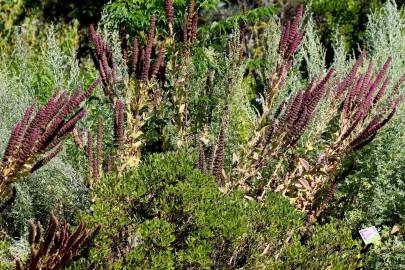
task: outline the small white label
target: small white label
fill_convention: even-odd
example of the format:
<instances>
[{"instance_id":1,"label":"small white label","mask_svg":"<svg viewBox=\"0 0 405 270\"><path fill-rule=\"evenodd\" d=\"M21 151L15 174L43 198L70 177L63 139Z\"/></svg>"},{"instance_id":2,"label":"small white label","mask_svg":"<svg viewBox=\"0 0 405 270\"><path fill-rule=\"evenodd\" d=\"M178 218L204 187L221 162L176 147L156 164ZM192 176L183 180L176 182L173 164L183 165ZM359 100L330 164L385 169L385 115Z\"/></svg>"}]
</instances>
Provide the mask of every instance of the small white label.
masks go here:
<instances>
[{"instance_id":1,"label":"small white label","mask_svg":"<svg viewBox=\"0 0 405 270\"><path fill-rule=\"evenodd\" d=\"M377 241L381 240L381 238L376 228L377 227L372 226L361 230L359 232L363 240L366 245L377 242Z\"/></svg>"}]
</instances>

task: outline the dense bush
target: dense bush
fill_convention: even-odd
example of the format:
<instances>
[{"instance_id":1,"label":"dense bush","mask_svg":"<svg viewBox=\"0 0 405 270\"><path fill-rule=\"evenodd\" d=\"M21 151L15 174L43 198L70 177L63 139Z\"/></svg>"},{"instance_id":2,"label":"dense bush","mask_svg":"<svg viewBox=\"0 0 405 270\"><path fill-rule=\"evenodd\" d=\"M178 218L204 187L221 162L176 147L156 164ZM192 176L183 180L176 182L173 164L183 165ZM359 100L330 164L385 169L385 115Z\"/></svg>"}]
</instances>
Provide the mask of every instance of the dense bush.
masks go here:
<instances>
[{"instance_id":1,"label":"dense bush","mask_svg":"<svg viewBox=\"0 0 405 270\"><path fill-rule=\"evenodd\" d=\"M72 269L114 268L145 269L162 269L205 268L234 269L242 267L254 268L289 269L300 267L307 269L322 269L330 266L339 267L356 265L360 247L351 238L350 230L340 226L335 223L316 227L306 235L305 240L300 236L303 224L303 215L294 211L287 201L277 194L269 193L266 202L262 204L244 199L243 193L237 192L227 195L218 191L211 177L206 176L194 169L193 153L184 149L177 152L149 155L137 170L130 171L119 177L113 176L103 179L96 188L96 203L91 207L92 213L81 217L91 224L102 224L104 228L95 243L96 247L91 251L89 259L77 263ZM312 254L312 259L309 263L305 258L307 254Z\"/></svg>"},{"instance_id":2,"label":"dense bush","mask_svg":"<svg viewBox=\"0 0 405 270\"><path fill-rule=\"evenodd\" d=\"M365 40L365 31L367 20L367 15L370 11L370 9L374 10L380 7L383 1L379 0L366 1L358 0L340 1L314 0L311 1L303 1L310 5L314 18L317 23L322 42L329 47L334 43L336 30L343 36L345 46L348 50L356 48L357 44L364 44ZM335 15L339 13L339 17Z\"/></svg>"}]
</instances>

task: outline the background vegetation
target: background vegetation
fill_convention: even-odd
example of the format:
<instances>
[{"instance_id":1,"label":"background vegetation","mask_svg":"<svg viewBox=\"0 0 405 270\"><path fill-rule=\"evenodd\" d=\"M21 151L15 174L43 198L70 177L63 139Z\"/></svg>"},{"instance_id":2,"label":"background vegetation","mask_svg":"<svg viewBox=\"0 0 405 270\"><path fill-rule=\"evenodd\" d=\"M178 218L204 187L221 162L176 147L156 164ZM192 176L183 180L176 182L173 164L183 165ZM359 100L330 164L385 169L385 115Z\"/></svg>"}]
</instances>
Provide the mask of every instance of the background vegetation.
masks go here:
<instances>
[{"instance_id":1,"label":"background vegetation","mask_svg":"<svg viewBox=\"0 0 405 270\"><path fill-rule=\"evenodd\" d=\"M99 76L100 83L81 104L88 113L76 125L75 134L63 140L63 150L42 168L13 182L7 189L17 191L15 200L0 213L0 269L14 269L17 258L25 268L33 260L32 250L41 250L40 244L31 241L29 221L39 221L43 227L44 242L52 224L51 212L61 221L52 244L58 247L64 219L85 235L69 260L62 259L64 250L49 247L49 254L57 249L58 255L42 257L38 264L49 265L60 259L66 269L320 269L400 269L405 266L405 166L405 103L399 103L392 118L378 133L374 140L358 151L348 151L338 157L339 163L330 170L322 173L324 186L314 198L266 186L268 179L273 179L276 171L286 179L300 169L304 175L317 166L319 158L338 133L339 115L330 109L343 100L333 101L332 95L339 83L350 75L351 68L362 51L368 51L358 75L367 72L368 59L373 62L372 70L376 75L390 56L393 60L387 71L387 92L364 121L364 127L376 115L404 93L404 86L399 87L396 95L390 93L405 72L405 38L404 9L400 1L331 1L323 0L301 1L232 1L206 0L196 1L190 16L190 1L173 0L172 22L167 13L167 1L52 1L6 0L0 3L0 151L4 152L14 125L23 118L25 109L34 101L43 106L62 89L73 96L77 88L83 91ZM316 86L331 67L334 75L325 84L325 94L314 111L314 121L310 121L294 146L286 147L284 152L274 153L264 167L246 182L241 181L258 163L251 139L262 135L265 127L280 120L277 116L277 105L290 102L315 79ZM280 53L279 46L282 25L293 20L296 8L302 1L306 6L298 28L303 34L299 47L291 55ZM375 225L383 239L379 243L365 246L357 230ZM296 203L301 197L323 213L317 215ZM150 72L144 72L146 60L141 55L143 47L145 55L150 44ZM135 36L139 45L139 63L133 62ZM267 95L277 78L277 89L268 104ZM103 76L103 53L106 58L108 75ZM102 53L98 47L96 33L100 34ZM95 33L88 29L89 23L95 23ZM194 33L193 19L199 24ZM5 198L0 198L0 206L4 206ZM164 59L159 62L160 48ZM152 15L155 27L151 33ZM84 220L87 230L80 224Z\"/></svg>"}]
</instances>

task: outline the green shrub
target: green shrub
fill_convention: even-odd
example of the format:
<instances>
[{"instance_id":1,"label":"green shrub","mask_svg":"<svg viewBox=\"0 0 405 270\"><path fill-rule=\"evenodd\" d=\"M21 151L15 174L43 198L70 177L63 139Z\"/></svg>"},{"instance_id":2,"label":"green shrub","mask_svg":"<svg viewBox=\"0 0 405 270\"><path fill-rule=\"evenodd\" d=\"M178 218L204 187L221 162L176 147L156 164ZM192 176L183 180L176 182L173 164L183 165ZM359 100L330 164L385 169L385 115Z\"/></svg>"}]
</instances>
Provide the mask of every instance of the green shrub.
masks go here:
<instances>
[{"instance_id":1,"label":"green shrub","mask_svg":"<svg viewBox=\"0 0 405 270\"><path fill-rule=\"evenodd\" d=\"M0 230L0 269L5 270L15 270L15 265L14 258L25 258L29 251L28 242L24 239L13 239L2 234Z\"/></svg>"},{"instance_id":2,"label":"green shrub","mask_svg":"<svg viewBox=\"0 0 405 270\"><path fill-rule=\"evenodd\" d=\"M318 269L328 266L355 265L359 251L356 242L351 239L349 230L334 223L315 227L313 235L309 234L306 244L302 237L303 215L295 211L286 199L275 193L270 193L264 205L246 199L241 191L223 195L216 187L212 178L204 175L194 169L193 153L184 149L177 152L149 155L137 170L126 173L120 177L110 177L103 180L95 189L95 203L91 208L92 212L81 217L89 223L103 224L103 228L88 259L80 261L72 265L72 269L97 269L109 267L113 269L173 269L198 268L233 269L247 266L249 269L266 268L292 269L290 267L310 266L304 269ZM304 258L310 254L314 254L314 261L308 262Z\"/></svg>"},{"instance_id":3,"label":"green shrub","mask_svg":"<svg viewBox=\"0 0 405 270\"><path fill-rule=\"evenodd\" d=\"M113 21L117 25L121 23L124 23L131 34L142 32L147 33L149 25L149 19L151 15L155 15L156 19L157 31L161 33L166 31L167 22L165 17L164 2L163 0L130 0L132 1L114 0L116 1L111 1L106 5L104 10L108 15L108 19ZM189 1L187 0L173 0L174 16L174 23L175 30L181 29L183 21ZM196 0L196 9L215 9L220 0Z\"/></svg>"},{"instance_id":4,"label":"green shrub","mask_svg":"<svg viewBox=\"0 0 405 270\"><path fill-rule=\"evenodd\" d=\"M336 1L320 0L305 0L304 3L309 4L310 7L318 27L318 31L321 36L322 42L328 47L332 46L337 29L344 39L345 46L348 50L356 48L358 43L363 44L365 40L365 31L367 20L367 15L371 9L375 10L381 6L382 1L380 0L363 1L359 0L340 0Z\"/></svg>"}]
</instances>

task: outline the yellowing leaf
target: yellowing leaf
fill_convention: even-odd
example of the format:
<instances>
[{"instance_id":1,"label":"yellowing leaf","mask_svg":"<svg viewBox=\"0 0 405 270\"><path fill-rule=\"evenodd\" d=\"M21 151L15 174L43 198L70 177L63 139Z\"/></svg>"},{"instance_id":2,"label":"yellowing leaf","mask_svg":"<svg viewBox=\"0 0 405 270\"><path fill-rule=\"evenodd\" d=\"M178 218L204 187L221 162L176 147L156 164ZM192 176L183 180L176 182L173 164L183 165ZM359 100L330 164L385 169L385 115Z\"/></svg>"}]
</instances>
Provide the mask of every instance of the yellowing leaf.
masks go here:
<instances>
[{"instance_id":1,"label":"yellowing leaf","mask_svg":"<svg viewBox=\"0 0 405 270\"><path fill-rule=\"evenodd\" d=\"M300 164L304 167L306 171L308 171L310 167L309 162L302 158L299 158L299 160Z\"/></svg>"},{"instance_id":2,"label":"yellowing leaf","mask_svg":"<svg viewBox=\"0 0 405 270\"><path fill-rule=\"evenodd\" d=\"M392 228L391 232L389 233L394 234L396 234L394 233L400 232L401 228L398 224L395 224Z\"/></svg>"},{"instance_id":3,"label":"yellowing leaf","mask_svg":"<svg viewBox=\"0 0 405 270\"><path fill-rule=\"evenodd\" d=\"M303 179L299 179L299 182L308 190L312 191L312 189L309 184L307 180Z\"/></svg>"},{"instance_id":4,"label":"yellowing leaf","mask_svg":"<svg viewBox=\"0 0 405 270\"><path fill-rule=\"evenodd\" d=\"M239 158L234 152L232 155L232 164L237 164L239 162Z\"/></svg>"},{"instance_id":5,"label":"yellowing leaf","mask_svg":"<svg viewBox=\"0 0 405 270\"><path fill-rule=\"evenodd\" d=\"M182 113L180 114L184 113L185 109L185 104L180 104L179 109L179 113Z\"/></svg>"}]
</instances>

